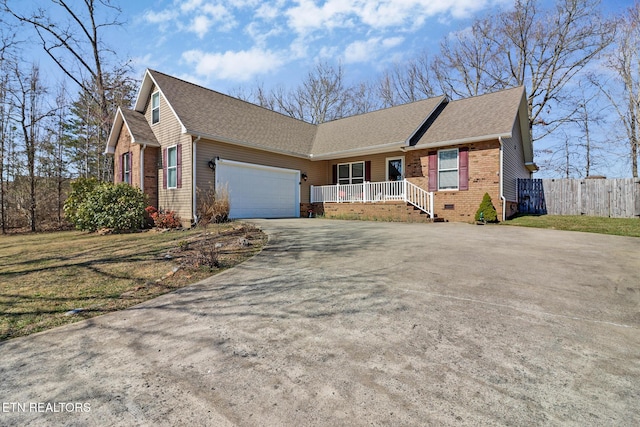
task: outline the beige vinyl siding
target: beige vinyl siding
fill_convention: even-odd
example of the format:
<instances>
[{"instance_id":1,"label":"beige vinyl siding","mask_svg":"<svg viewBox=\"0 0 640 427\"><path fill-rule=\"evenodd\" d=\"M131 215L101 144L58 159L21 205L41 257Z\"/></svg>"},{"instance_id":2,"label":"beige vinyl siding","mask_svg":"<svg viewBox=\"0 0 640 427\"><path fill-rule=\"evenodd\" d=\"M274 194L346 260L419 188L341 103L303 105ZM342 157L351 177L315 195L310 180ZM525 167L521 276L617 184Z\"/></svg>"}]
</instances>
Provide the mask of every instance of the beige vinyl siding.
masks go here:
<instances>
[{"instance_id":1,"label":"beige vinyl siding","mask_svg":"<svg viewBox=\"0 0 640 427\"><path fill-rule=\"evenodd\" d=\"M214 141L201 139L197 144L196 151L197 155L196 176L197 187L204 190L215 184L215 174L208 166L209 161L218 157L222 159L296 170L307 174L308 178L306 182L301 179L300 203L308 203L310 199L310 185L326 185L330 179L327 174L327 161L321 161L313 162L303 158L292 157Z\"/></svg>"},{"instance_id":2,"label":"beige vinyl siding","mask_svg":"<svg viewBox=\"0 0 640 427\"><path fill-rule=\"evenodd\" d=\"M173 145L182 144L182 173L182 188L170 189L163 189L163 168L158 168L158 208L175 211L179 216L184 226L189 226L193 219L192 214L192 181L191 177L192 159L191 154L192 150L191 135L183 134L180 123L161 94L160 95L160 117L158 123L150 125L163 150ZM151 97L157 88L153 87L147 101L144 114L148 122L151 123ZM159 162L162 162L162 152L160 152Z\"/></svg>"},{"instance_id":3,"label":"beige vinyl siding","mask_svg":"<svg viewBox=\"0 0 640 427\"><path fill-rule=\"evenodd\" d=\"M333 165L344 163L348 163L364 161L371 161L371 182L381 182L387 180L386 173L386 164L387 158L403 157L405 158L404 165L403 164L405 170L402 172L406 175L407 163L407 158L404 152L398 150L387 153L361 156L357 156L329 161L328 174L328 179L327 184L332 184L333 174Z\"/></svg>"},{"instance_id":4,"label":"beige vinyl siding","mask_svg":"<svg viewBox=\"0 0 640 427\"><path fill-rule=\"evenodd\" d=\"M517 178L530 178L531 174L525 166L523 147L521 136L520 120L516 119L512 133L513 137L502 139L503 161L503 194L507 201L517 202Z\"/></svg>"}]
</instances>

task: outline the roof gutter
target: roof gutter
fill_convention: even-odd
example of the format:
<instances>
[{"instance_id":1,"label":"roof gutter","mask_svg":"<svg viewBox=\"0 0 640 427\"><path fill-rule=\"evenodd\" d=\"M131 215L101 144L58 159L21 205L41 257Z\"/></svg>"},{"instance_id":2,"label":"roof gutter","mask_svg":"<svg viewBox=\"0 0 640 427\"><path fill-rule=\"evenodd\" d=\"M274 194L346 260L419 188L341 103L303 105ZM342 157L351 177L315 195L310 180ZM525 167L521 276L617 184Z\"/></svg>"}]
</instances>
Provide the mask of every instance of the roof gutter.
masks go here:
<instances>
[{"instance_id":1,"label":"roof gutter","mask_svg":"<svg viewBox=\"0 0 640 427\"><path fill-rule=\"evenodd\" d=\"M193 224L197 224L198 220L197 215L197 180L197 163L196 159L197 149L197 142L202 138L198 135L194 141L193 139L192 146L192 210Z\"/></svg>"}]
</instances>

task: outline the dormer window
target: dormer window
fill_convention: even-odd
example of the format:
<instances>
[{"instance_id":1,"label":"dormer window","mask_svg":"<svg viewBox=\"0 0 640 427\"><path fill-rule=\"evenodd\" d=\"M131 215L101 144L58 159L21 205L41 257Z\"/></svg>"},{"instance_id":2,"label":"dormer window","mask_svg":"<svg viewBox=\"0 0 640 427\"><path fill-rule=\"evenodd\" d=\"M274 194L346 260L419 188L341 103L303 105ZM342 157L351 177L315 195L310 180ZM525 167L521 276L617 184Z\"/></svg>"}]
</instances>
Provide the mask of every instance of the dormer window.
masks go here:
<instances>
[{"instance_id":1,"label":"dormer window","mask_svg":"<svg viewBox=\"0 0 640 427\"><path fill-rule=\"evenodd\" d=\"M152 112L152 124L154 124L159 122L159 113L160 101L159 92L156 92L152 94L151 102Z\"/></svg>"}]
</instances>

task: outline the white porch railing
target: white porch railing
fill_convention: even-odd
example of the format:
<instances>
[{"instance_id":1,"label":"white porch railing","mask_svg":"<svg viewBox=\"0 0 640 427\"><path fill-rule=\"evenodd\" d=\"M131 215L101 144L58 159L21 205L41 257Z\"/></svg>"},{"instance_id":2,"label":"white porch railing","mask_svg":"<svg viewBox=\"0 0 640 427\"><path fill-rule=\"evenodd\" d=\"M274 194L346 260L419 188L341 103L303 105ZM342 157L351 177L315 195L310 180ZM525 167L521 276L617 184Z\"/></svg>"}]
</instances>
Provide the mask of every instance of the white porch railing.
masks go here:
<instances>
[{"instance_id":1,"label":"white porch railing","mask_svg":"<svg viewBox=\"0 0 640 427\"><path fill-rule=\"evenodd\" d=\"M360 184L341 184L322 186L311 186L310 191L310 203L317 203L323 202L327 203L342 203L365 202L375 203L389 201L401 201L412 204L426 213L433 219L433 192L428 192L405 179L401 181L367 182Z\"/></svg>"}]
</instances>

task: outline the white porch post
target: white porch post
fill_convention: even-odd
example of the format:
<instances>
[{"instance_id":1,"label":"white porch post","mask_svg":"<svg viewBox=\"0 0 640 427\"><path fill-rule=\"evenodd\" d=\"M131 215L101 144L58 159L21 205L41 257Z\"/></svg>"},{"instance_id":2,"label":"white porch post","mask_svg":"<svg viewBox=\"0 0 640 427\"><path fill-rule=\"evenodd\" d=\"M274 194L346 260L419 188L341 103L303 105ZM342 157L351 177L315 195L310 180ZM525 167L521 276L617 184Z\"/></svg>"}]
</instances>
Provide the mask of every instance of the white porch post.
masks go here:
<instances>
[{"instance_id":1,"label":"white porch post","mask_svg":"<svg viewBox=\"0 0 640 427\"><path fill-rule=\"evenodd\" d=\"M310 185L310 203L315 203L314 194L314 186L312 185Z\"/></svg>"},{"instance_id":2,"label":"white porch post","mask_svg":"<svg viewBox=\"0 0 640 427\"><path fill-rule=\"evenodd\" d=\"M403 180L403 200L405 203L408 202L407 187L407 180L405 177Z\"/></svg>"},{"instance_id":3,"label":"white porch post","mask_svg":"<svg viewBox=\"0 0 640 427\"><path fill-rule=\"evenodd\" d=\"M433 192L429 192L429 204L430 218L434 219L434 192L432 191Z\"/></svg>"}]
</instances>

